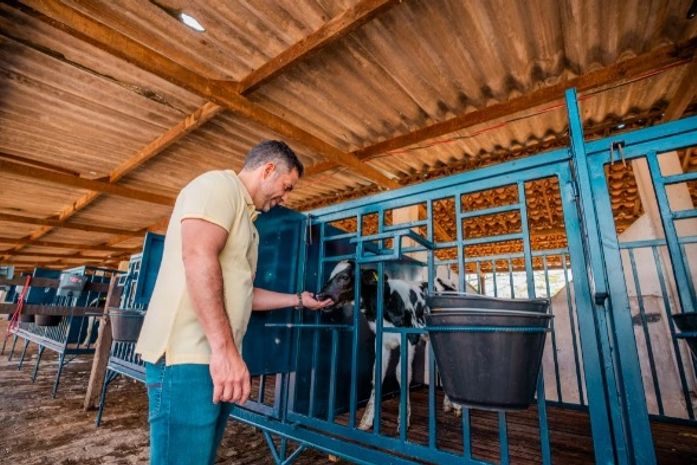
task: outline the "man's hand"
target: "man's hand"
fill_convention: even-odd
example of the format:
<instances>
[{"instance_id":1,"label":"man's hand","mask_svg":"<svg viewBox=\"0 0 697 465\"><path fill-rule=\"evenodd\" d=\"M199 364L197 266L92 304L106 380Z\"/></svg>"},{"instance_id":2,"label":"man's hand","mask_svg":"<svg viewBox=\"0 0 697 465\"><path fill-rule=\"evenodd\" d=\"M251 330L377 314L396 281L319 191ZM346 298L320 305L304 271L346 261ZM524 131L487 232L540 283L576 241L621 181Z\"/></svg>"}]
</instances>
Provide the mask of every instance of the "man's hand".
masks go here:
<instances>
[{"instance_id":1,"label":"man's hand","mask_svg":"<svg viewBox=\"0 0 697 465\"><path fill-rule=\"evenodd\" d=\"M217 404L221 401L226 402L230 402L242 405L248 400L251 388L249 372L245 363L237 351L227 351L219 352L215 351L211 354L210 365L210 371L213 382L213 403Z\"/></svg>"},{"instance_id":2,"label":"man's hand","mask_svg":"<svg viewBox=\"0 0 697 465\"><path fill-rule=\"evenodd\" d=\"M333 300L330 298L320 301L315 298L313 293L305 291L301 295L303 307L312 310L320 310L327 307L331 306L333 304Z\"/></svg>"}]
</instances>

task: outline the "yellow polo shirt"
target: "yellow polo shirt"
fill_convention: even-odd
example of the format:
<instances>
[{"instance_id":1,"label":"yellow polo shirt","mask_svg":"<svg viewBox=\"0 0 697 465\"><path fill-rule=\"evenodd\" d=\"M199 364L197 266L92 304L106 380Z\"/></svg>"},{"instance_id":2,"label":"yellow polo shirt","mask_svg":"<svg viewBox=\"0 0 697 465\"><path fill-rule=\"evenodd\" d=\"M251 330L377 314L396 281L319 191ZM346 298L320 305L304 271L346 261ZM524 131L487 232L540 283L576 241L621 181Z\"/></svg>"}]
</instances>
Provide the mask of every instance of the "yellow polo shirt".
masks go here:
<instances>
[{"instance_id":1,"label":"yellow polo shirt","mask_svg":"<svg viewBox=\"0 0 697 465\"><path fill-rule=\"evenodd\" d=\"M219 256L223 280L225 306L237 348L241 351L243 339L252 309L253 283L258 257L258 233L253 223L258 214L253 204L250 194L232 170L206 172L184 187L177 198L166 234L163 256L158 276L136 348L144 360L155 364L164 354L167 365L190 363L208 364L210 356L210 346L193 308L186 283L182 254L181 223L183 219L196 218L210 222L223 228L229 233L226 244Z\"/></svg>"}]
</instances>

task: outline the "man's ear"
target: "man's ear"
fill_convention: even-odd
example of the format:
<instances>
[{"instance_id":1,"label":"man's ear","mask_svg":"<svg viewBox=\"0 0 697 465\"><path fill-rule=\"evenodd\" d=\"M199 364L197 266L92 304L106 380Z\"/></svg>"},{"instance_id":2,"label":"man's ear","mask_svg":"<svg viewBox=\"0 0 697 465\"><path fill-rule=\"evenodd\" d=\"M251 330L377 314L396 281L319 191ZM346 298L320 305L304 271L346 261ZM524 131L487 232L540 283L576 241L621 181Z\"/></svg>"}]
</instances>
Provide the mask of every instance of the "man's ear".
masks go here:
<instances>
[{"instance_id":1,"label":"man's ear","mask_svg":"<svg viewBox=\"0 0 697 465\"><path fill-rule=\"evenodd\" d=\"M273 162L269 162L264 165L263 171L263 175L264 179L266 179L271 176L274 172L276 168L276 166Z\"/></svg>"}]
</instances>

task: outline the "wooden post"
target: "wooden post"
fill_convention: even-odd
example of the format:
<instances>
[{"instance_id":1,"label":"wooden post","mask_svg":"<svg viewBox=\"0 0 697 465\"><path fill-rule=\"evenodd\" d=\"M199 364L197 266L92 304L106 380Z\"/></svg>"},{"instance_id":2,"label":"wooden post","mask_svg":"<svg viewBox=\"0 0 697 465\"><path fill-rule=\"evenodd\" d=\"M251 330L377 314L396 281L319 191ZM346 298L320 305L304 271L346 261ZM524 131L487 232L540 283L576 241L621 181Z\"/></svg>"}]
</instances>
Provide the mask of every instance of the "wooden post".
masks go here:
<instances>
[{"instance_id":1,"label":"wooden post","mask_svg":"<svg viewBox=\"0 0 697 465\"><path fill-rule=\"evenodd\" d=\"M88 385L82 410L87 411L95 408L102 388L112 342L111 326L108 314L108 309L112 307L117 307L124 287L117 287L118 275L114 274L111 278L106 300L104 313L100 320L98 335L95 347L95 352Z\"/></svg>"}]
</instances>

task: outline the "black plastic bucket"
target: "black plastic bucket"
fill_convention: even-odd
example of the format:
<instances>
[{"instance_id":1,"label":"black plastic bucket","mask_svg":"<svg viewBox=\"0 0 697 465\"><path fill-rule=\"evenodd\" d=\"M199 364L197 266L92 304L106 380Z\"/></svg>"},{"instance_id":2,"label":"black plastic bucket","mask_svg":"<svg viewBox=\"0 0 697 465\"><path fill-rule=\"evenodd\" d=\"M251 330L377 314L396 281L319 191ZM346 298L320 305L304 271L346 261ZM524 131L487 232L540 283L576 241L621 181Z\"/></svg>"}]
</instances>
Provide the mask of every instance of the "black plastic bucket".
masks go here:
<instances>
[{"instance_id":1,"label":"black plastic bucket","mask_svg":"<svg viewBox=\"0 0 697 465\"><path fill-rule=\"evenodd\" d=\"M426 300L431 312L435 313L443 311L466 310L485 310L489 309L494 310L519 311L542 313L547 313L549 306L549 301L545 299L511 299L485 296L474 294L466 294L454 292L444 292L427 296Z\"/></svg>"},{"instance_id":2,"label":"black plastic bucket","mask_svg":"<svg viewBox=\"0 0 697 465\"><path fill-rule=\"evenodd\" d=\"M35 315L33 314L26 314L22 313L19 318L20 322L35 322Z\"/></svg>"},{"instance_id":3,"label":"black plastic bucket","mask_svg":"<svg viewBox=\"0 0 697 465\"><path fill-rule=\"evenodd\" d=\"M112 340L119 342L136 342L138 338L143 322L145 312L140 310L109 309L109 316L111 324Z\"/></svg>"},{"instance_id":4,"label":"black plastic bucket","mask_svg":"<svg viewBox=\"0 0 697 465\"><path fill-rule=\"evenodd\" d=\"M687 313L675 314L672 317L676 325L681 332L692 332L697 333L697 312L691 312ZM692 351L693 355L697 358L697 336L690 337L683 337Z\"/></svg>"},{"instance_id":5,"label":"black plastic bucket","mask_svg":"<svg viewBox=\"0 0 697 465\"><path fill-rule=\"evenodd\" d=\"M37 314L35 317L35 321L36 325L49 327L58 326L62 320L63 317L60 315L41 315Z\"/></svg>"},{"instance_id":6,"label":"black plastic bucket","mask_svg":"<svg viewBox=\"0 0 697 465\"><path fill-rule=\"evenodd\" d=\"M452 401L471 407L500 410L515 410L526 409L533 401L545 343L546 331L553 316L547 313L549 302L545 300L499 299L476 296L451 294L430 296L429 303L434 306L426 317L426 322L444 389ZM429 330L434 327L454 327L452 331ZM455 327L468 327L459 332ZM486 328L478 332L477 328Z\"/></svg>"}]
</instances>

